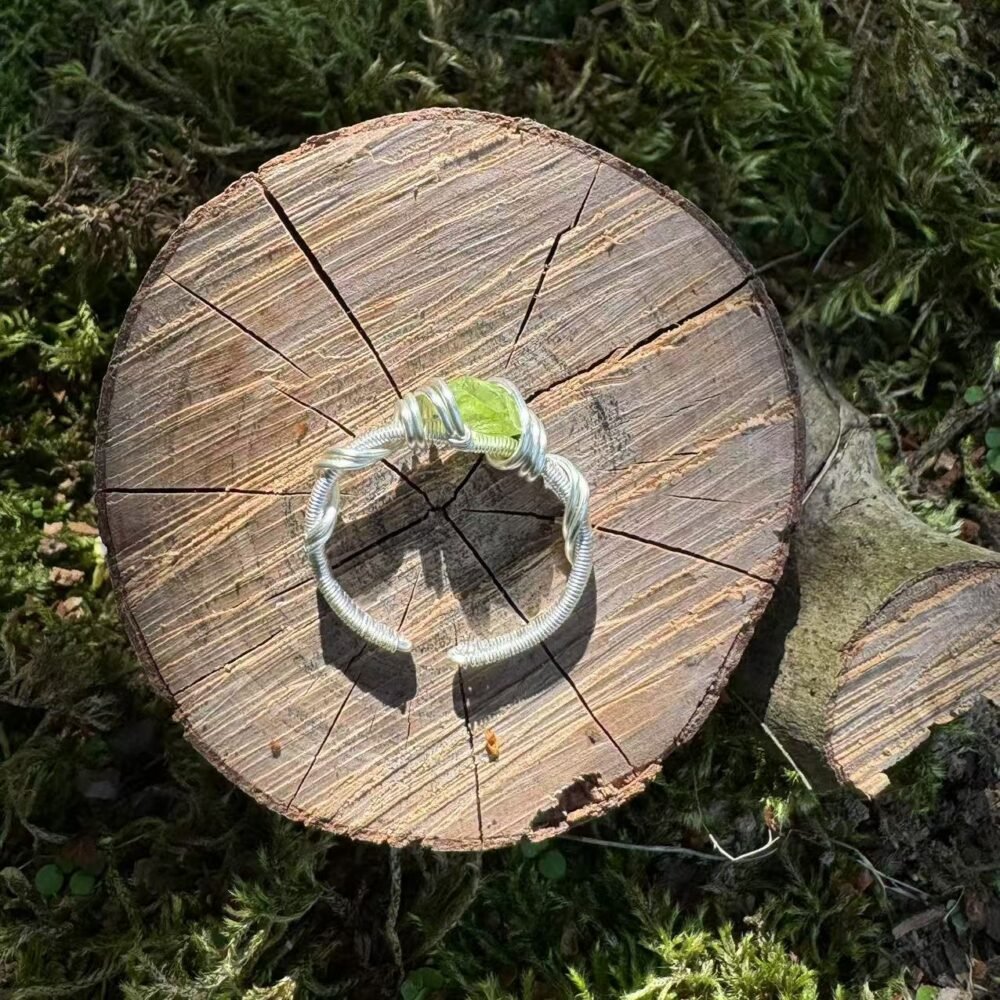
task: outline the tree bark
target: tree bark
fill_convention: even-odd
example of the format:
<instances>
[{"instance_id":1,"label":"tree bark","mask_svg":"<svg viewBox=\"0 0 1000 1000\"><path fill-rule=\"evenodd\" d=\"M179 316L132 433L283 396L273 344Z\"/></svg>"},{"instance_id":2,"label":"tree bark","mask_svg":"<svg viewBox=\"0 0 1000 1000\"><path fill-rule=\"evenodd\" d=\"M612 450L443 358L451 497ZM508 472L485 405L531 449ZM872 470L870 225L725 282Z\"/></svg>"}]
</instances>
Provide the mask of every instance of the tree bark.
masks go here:
<instances>
[{"instance_id":1,"label":"tree bark","mask_svg":"<svg viewBox=\"0 0 1000 1000\"><path fill-rule=\"evenodd\" d=\"M800 484L800 420L780 323L745 260L707 219L676 195L615 158L533 123L466 111L435 110L381 119L312 141L248 176L189 218L160 255L128 314L106 382L98 456L100 521L122 610L144 662L200 750L241 787L286 815L361 838L466 850L552 835L629 797L655 773L663 756L695 733L718 697L782 571ZM319 601L302 545L303 513L316 459L363 430L390 421L399 393L456 375L512 378L547 426L550 448L574 461L589 479L597 537L595 582L569 625L542 648L494 668L455 670L444 654L457 635L503 631L554 602L566 579L555 509L541 488L458 454L420 464L400 456L344 481L345 506L329 552L339 581L375 617L404 627L415 645L413 657L385 656L362 646Z\"/></svg>"},{"instance_id":2,"label":"tree bark","mask_svg":"<svg viewBox=\"0 0 1000 1000\"><path fill-rule=\"evenodd\" d=\"M1000 694L1000 556L932 529L904 506L883 479L873 433L862 415L796 357L806 430L806 486L800 522L793 539L788 582L779 594L797 617L787 633L770 693L765 719L783 744L817 781L828 784L833 777L873 796L888 786L887 770L925 740L930 727L954 719L981 694L995 700ZM762 647L773 646L779 627L762 640Z\"/></svg>"}]
</instances>

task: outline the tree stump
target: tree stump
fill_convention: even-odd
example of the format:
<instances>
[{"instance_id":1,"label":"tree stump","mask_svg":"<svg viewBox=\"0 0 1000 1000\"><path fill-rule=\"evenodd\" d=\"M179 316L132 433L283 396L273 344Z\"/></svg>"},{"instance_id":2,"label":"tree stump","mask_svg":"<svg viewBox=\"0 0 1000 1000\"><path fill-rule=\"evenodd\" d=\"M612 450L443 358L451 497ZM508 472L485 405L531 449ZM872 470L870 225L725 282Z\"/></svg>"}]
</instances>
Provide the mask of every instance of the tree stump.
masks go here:
<instances>
[{"instance_id":1,"label":"tree stump","mask_svg":"<svg viewBox=\"0 0 1000 1000\"><path fill-rule=\"evenodd\" d=\"M127 316L105 384L98 455L99 514L122 612L142 660L200 751L240 787L287 816L362 839L475 850L555 834L628 798L656 773L660 759L698 730L734 666L781 573L798 494L800 440L796 398L779 322L747 263L710 222L677 195L607 154L531 122L460 110L432 110L379 119L314 140L268 163L192 214L157 258ZM374 617L407 627L413 656L385 655L357 641L320 601L302 545L304 507L318 457L365 429L389 421L397 395L439 376L511 377L546 424L551 447L577 463L591 483L597 539L594 581L572 621L544 647L496 667L456 670L443 654L459 635L504 631L557 598L567 571L553 505L541 488L458 453L386 462L344 482L345 507L329 553L340 583Z\"/></svg>"},{"instance_id":2,"label":"tree stump","mask_svg":"<svg viewBox=\"0 0 1000 1000\"><path fill-rule=\"evenodd\" d=\"M819 783L844 782L873 797L889 785L885 771L925 741L931 727L951 720L969 709L978 695L1000 701L1000 556L934 530L905 508L882 477L874 436L865 417L813 374L805 360L796 358L806 426L806 487L801 521L794 535L788 580L778 601L797 606L797 619L785 637L776 675L755 679L768 690L767 722L788 749Z\"/></svg>"}]
</instances>

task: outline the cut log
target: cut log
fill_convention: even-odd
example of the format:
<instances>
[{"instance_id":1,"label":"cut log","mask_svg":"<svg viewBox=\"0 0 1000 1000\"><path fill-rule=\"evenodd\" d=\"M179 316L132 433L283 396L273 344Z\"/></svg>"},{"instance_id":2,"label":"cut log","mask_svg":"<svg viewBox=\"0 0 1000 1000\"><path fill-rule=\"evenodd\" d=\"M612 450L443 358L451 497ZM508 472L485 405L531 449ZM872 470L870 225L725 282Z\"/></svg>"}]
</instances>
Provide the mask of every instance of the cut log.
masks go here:
<instances>
[{"instance_id":1,"label":"cut log","mask_svg":"<svg viewBox=\"0 0 1000 1000\"><path fill-rule=\"evenodd\" d=\"M128 313L104 387L98 459L100 522L123 615L146 667L199 749L240 787L285 815L363 839L471 850L551 835L624 801L655 773L663 756L698 730L734 666L782 571L799 489L800 429L789 359L773 309L743 258L710 222L678 196L605 153L533 123L468 111L435 110L380 119L311 141L241 180L189 218L163 250ZM318 458L364 429L390 421L399 393L460 374L511 377L546 424L551 448L573 460L590 480L597 537L595 578L573 620L544 647L496 667L456 670L444 654L457 636L504 631L556 599L568 573L551 499L539 488L459 453L391 460L344 481L345 506L329 552L339 580L364 609L404 630L415 644L412 658L365 648L319 600L302 542L304 508Z\"/></svg>"},{"instance_id":2,"label":"cut log","mask_svg":"<svg viewBox=\"0 0 1000 1000\"><path fill-rule=\"evenodd\" d=\"M802 516L793 540L789 572L777 596L797 618L785 637L776 676L765 679L770 688L766 719L780 741L818 783L830 785L835 778L873 797L889 785L886 771L925 740L931 727L951 720L966 711L977 697L1000 698L1000 556L933 529L904 507L882 476L874 436L865 417L813 374L805 360L796 358L806 429L806 486ZM761 630L761 648L772 647L781 629L777 612L772 636Z\"/></svg>"}]
</instances>

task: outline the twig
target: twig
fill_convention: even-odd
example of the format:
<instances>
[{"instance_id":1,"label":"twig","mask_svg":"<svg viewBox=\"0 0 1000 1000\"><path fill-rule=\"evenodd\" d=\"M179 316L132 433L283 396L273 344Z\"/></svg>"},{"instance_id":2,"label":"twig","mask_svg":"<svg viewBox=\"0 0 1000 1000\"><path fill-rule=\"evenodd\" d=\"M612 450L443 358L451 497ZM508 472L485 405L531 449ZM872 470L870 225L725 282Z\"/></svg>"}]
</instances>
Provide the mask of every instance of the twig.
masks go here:
<instances>
[{"instance_id":1,"label":"twig","mask_svg":"<svg viewBox=\"0 0 1000 1000\"><path fill-rule=\"evenodd\" d=\"M627 842L613 841L573 834L563 834L563 839L600 846L657 854L667 854L688 856L701 860L719 863L738 863L760 857L782 839L780 835L776 837L769 830L767 843L744 854L733 856L722 847L713 835L708 836L719 853L715 854L677 846L635 844Z\"/></svg>"},{"instance_id":2,"label":"twig","mask_svg":"<svg viewBox=\"0 0 1000 1000\"><path fill-rule=\"evenodd\" d=\"M768 826L768 839L766 844L761 847L757 848L738 856L731 855L720 843L707 827L700 803L700 790L696 776L692 786L696 805L702 825L705 829L713 846L727 861L734 862L749 859L764 854L780 838L775 838L772 830Z\"/></svg>"},{"instance_id":3,"label":"twig","mask_svg":"<svg viewBox=\"0 0 1000 1000\"><path fill-rule=\"evenodd\" d=\"M813 274L817 273L835 246L849 233L860 224L861 218L856 219L839 232L824 249L813 268Z\"/></svg>"},{"instance_id":4,"label":"twig","mask_svg":"<svg viewBox=\"0 0 1000 1000\"><path fill-rule=\"evenodd\" d=\"M785 254L766 262L758 268L754 268L753 276L757 277L782 264L799 258L805 255L805 249L799 249Z\"/></svg>"},{"instance_id":5,"label":"twig","mask_svg":"<svg viewBox=\"0 0 1000 1000\"><path fill-rule=\"evenodd\" d=\"M752 859L770 852L770 848L780 840L780 835L775 837L772 830L768 827L768 838L766 843L755 849L749 851L737 856L734 856L724 849L717 839L713 834L709 833L709 838L716 850L722 854L729 862L738 862Z\"/></svg>"},{"instance_id":6,"label":"twig","mask_svg":"<svg viewBox=\"0 0 1000 1000\"><path fill-rule=\"evenodd\" d=\"M775 837L772 830L768 828L768 838L765 844L742 854L734 856L726 850L708 828L701 809L698 785L695 780L694 789L695 800L702 825L705 829L712 845L717 853L713 854L677 846L643 845L603 840L575 835L564 835L569 839L592 844L651 853L683 855L718 863L722 862L739 863L761 857L770 853L773 846L781 840L781 835Z\"/></svg>"},{"instance_id":7,"label":"twig","mask_svg":"<svg viewBox=\"0 0 1000 1000\"><path fill-rule=\"evenodd\" d=\"M982 403L969 405L958 401L949 409L926 439L909 457L909 465L916 471L920 472L928 462L936 457L978 422L988 417L997 406L997 400L988 396Z\"/></svg>"},{"instance_id":8,"label":"twig","mask_svg":"<svg viewBox=\"0 0 1000 1000\"><path fill-rule=\"evenodd\" d=\"M398 933L397 926L401 900L401 861L399 849L390 847L389 852L390 880L390 897L386 915L385 934L395 964L401 975L405 974L401 945Z\"/></svg>"},{"instance_id":9,"label":"twig","mask_svg":"<svg viewBox=\"0 0 1000 1000\"><path fill-rule=\"evenodd\" d=\"M963 887L959 894L946 911L941 919L945 924L951 916L956 910L964 895L965 891L965 887Z\"/></svg>"},{"instance_id":10,"label":"twig","mask_svg":"<svg viewBox=\"0 0 1000 1000\"><path fill-rule=\"evenodd\" d=\"M751 715L793 769L808 791L814 792L813 786L806 775L767 724L760 719L746 700L734 692L730 695ZM834 452L837 450L835 445Z\"/></svg>"},{"instance_id":11,"label":"twig","mask_svg":"<svg viewBox=\"0 0 1000 1000\"><path fill-rule=\"evenodd\" d=\"M834 444L820 469L808 484L803 494L801 505L804 508L812 494L829 471L839 455L845 436L845 411L845 403L837 400L831 389L826 375L821 371L817 371L820 386L832 405L836 407L838 423L837 434ZM854 426L853 420L850 426Z\"/></svg>"},{"instance_id":12,"label":"twig","mask_svg":"<svg viewBox=\"0 0 1000 1000\"><path fill-rule=\"evenodd\" d=\"M841 421L838 425L837 437L833 446L823 465L817 474L809 484L803 495L801 503L803 508L806 504L814 491L826 475L838 456L843 438L843 425Z\"/></svg>"},{"instance_id":13,"label":"twig","mask_svg":"<svg viewBox=\"0 0 1000 1000\"><path fill-rule=\"evenodd\" d=\"M877 880L884 891L895 891L899 894L912 899L921 899L926 900L931 898L930 894L919 888L890 876L876 868L872 862L857 848L847 843L831 838L829 843L853 853Z\"/></svg>"},{"instance_id":14,"label":"twig","mask_svg":"<svg viewBox=\"0 0 1000 1000\"><path fill-rule=\"evenodd\" d=\"M868 0L855 27L854 35L855 39L859 36L866 20L871 6L872 0Z\"/></svg>"}]
</instances>

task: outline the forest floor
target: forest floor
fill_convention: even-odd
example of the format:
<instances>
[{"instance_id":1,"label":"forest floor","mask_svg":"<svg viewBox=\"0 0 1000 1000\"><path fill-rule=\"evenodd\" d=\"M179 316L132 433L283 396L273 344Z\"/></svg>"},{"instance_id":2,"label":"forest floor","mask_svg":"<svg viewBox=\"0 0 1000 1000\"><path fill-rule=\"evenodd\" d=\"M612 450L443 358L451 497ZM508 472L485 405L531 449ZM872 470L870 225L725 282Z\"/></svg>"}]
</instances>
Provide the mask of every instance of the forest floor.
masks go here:
<instances>
[{"instance_id":1,"label":"forest floor","mask_svg":"<svg viewBox=\"0 0 1000 1000\"><path fill-rule=\"evenodd\" d=\"M125 310L152 257L181 218L236 177L308 136L389 112L448 103L531 117L616 153L689 197L731 234L763 276L791 336L877 426L887 475L904 503L939 530L1000 548L1000 217L1000 7L991 0L659 0L539 0L515 8L470 0L6 0L0 7L0 855L0 994L7 997L243 998L324 997L639 998L988 997L1000 996L1000 713L988 704L940 731L893 773L892 789L873 804L845 792L813 793L741 699L732 695L648 791L622 810L548 846L460 856L357 844L283 821L236 791L189 747L138 669L117 618L95 522L92 453L99 384ZM712 836L737 857L772 835L777 842L765 855L734 862L713 855Z\"/></svg>"}]
</instances>

